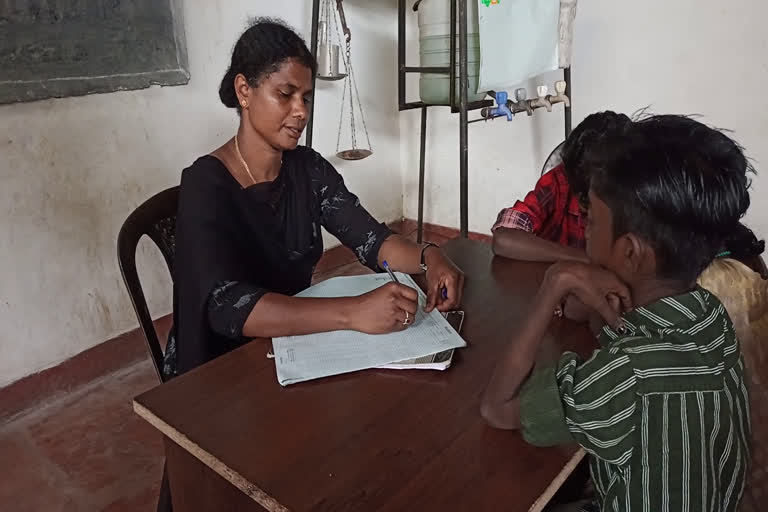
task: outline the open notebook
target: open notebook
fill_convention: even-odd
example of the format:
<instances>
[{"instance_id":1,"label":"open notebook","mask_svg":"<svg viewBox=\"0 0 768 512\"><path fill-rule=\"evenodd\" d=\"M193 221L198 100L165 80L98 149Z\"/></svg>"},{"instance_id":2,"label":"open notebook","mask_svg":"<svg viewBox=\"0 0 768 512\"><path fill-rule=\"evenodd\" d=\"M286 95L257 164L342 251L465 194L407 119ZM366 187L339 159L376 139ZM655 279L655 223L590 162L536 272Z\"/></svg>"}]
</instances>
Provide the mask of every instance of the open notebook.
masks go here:
<instances>
[{"instance_id":1,"label":"open notebook","mask_svg":"<svg viewBox=\"0 0 768 512\"><path fill-rule=\"evenodd\" d=\"M279 337L272 339L278 380L284 386L299 382L402 362L437 354L467 345L441 313L435 310L427 314L422 310L427 298L409 275L397 273L399 281L418 290L420 307L413 324L403 331L380 335L370 335L354 331L337 331L300 336ZM335 297L360 295L390 282L388 274L371 274L359 276L333 278L300 292L298 297Z\"/></svg>"}]
</instances>

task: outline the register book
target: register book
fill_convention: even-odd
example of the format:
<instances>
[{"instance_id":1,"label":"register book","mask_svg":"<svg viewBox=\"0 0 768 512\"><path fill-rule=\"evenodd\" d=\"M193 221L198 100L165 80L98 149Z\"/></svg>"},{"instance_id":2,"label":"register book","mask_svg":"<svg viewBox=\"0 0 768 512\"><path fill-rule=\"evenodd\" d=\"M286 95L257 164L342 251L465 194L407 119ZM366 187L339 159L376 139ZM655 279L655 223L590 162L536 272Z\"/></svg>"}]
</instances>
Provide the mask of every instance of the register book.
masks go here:
<instances>
[{"instance_id":1,"label":"register book","mask_svg":"<svg viewBox=\"0 0 768 512\"><path fill-rule=\"evenodd\" d=\"M437 309L425 314L423 310L427 297L408 274L396 273L400 282L417 290L419 294L419 308L413 323L405 330L389 334L371 335L353 331L337 331L299 336L278 337L273 339L273 345L278 381L283 386L314 379L393 364L428 357L466 346L465 342ZM357 296L391 282L389 274L371 274L358 276L332 278L298 293L297 297L330 297Z\"/></svg>"}]
</instances>

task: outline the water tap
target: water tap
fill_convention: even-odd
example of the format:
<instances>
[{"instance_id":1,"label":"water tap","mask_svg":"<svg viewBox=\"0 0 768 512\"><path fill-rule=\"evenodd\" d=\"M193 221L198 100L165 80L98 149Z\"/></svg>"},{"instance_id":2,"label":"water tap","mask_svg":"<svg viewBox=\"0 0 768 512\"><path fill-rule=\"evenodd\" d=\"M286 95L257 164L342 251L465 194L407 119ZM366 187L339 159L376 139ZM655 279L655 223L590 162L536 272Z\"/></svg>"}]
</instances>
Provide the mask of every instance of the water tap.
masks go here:
<instances>
[{"instance_id":1,"label":"water tap","mask_svg":"<svg viewBox=\"0 0 768 512\"><path fill-rule=\"evenodd\" d=\"M567 85L566 81L560 80L555 82L554 86L555 86L556 95L551 95L547 97L548 101L552 104L559 103L564 103L565 107L570 107L570 99L565 93Z\"/></svg>"},{"instance_id":2,"label":"water tap","mask_svg":"<svg viewBox=\"0 0 768 512\"><path fill-rule=\"evenodd\" d=\"M552 110L552 105L548 99L547 94L549 88L545 85L541 85L537 87L537 91L538 97L528 102L532 108L543 107L549 112L553 111Z\"/></svg>"},{"instance_id":3,"label":"water tap","mask_svg":"<svg viewBox=\"0 0 768 512\"><path fill-rule=\"evenodd\" d=\"M506 116L507 120L510 121L514 118L514 114L511 110L508 105L508 96L507 92L503 91L499 91L495 93L495 98L497 105L490 110L490 118L501 116Z\"/></svg>"},{"instance_id":4,"label":"water tap","mask_svg":"<svg viewBox=\"0 0 768 512\"><path fill-rule=\"evenodd\" d=\"M526 111L528 116L531 116L533 113L533 109L526 100L527 98L527 92L525 88L519 88L515 90L515 97L516 101L512 103L512 109L513 113L519 112Z\"/></svg>"}]
</instances>

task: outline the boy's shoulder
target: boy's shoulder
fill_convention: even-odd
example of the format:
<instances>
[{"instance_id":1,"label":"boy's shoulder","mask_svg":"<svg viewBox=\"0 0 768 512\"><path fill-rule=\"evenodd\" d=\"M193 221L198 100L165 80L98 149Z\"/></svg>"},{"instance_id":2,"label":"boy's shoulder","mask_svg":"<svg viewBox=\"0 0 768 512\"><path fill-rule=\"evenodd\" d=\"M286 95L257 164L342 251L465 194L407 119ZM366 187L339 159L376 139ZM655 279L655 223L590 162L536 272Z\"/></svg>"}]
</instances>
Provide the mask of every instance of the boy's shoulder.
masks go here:
<instances>
[{"instance_id":1,"label":"boy's shoulder","mask_svg":"<svg viewBox=\"0 0 768 512\"><path fill-rule=\"evenodd\" d=\"M638 308L624 315L626 331L619 334L606 326L598 338L604 350L617 355L626 355L638 380L640 393L713 391L722 389L722 378L725 372L738 366L740 352L736 334L728 314L719 299L704 289L698 288L686 294L663 298L650 305Z\"/></svg>"},{"instance_id":2,"label":"boy's shoulder","mask_svg":"<svg viewBox=\"0 0 768 512\"><path fill-rule=\"evenodd\" d=\"M619 333L606 325L598 337L604 341L603 346L631 346L643 343L644 339L661 339L684 338L694 342L701 338L697 335L708 330L715 332L719 329L722 333L723 323L729 323L728 314L719 299L706 289L697 287L690 291L679 295L664 297L648 305L641 306L633 309L623 315L625 330Z\"/></svg>"}]
</instances>

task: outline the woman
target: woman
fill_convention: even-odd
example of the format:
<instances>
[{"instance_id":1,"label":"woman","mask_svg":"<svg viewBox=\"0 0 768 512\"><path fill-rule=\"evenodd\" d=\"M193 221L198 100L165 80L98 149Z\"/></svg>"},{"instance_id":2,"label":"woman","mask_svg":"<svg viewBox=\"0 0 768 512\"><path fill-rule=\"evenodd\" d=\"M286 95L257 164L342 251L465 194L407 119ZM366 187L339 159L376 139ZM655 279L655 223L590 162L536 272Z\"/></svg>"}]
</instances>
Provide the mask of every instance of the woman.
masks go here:
<instances>
[{"instance_id":1,"label":"woman","mask_svg":"<svg viewBox=\"0 0 768 512\"><path fill-rule=\"evenodd\" d=\"M360 261L376 271L384 260L392 269L412 274L426 269L428 296L426 309L450 310L460 303L463 280L462 272L435 245L418 245L393 233L365 210L330 163L309 148L297 146L306 125L315 61L300 36L276 20L258 19L237 41L228 70L218 91L223 105L237 110L241 119L236 136L183 171L176 228L177 244L174 272L174 326L166 354L164 371L170 376L183 373L254 338L306 334L347 328L368 333L385 333L407 328L417 312L417 292L411 288L392 283L359 297L312 299L291 296L309 286L313 270L323 252L321 225L355 252Z\"/></svg>"}]
</instances>

